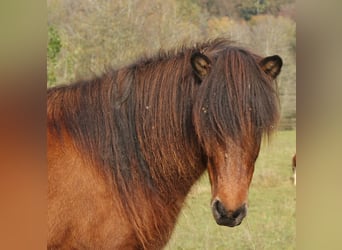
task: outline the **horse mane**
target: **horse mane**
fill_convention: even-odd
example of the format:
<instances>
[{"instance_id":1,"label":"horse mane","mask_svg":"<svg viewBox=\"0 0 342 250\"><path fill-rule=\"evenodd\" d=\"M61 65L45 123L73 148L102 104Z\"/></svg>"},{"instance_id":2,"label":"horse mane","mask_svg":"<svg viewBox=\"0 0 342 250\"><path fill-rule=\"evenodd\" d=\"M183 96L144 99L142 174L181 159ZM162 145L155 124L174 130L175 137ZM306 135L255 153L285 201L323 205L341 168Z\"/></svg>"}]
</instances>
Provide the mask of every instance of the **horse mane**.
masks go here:
<instances>
[{"instance_id":1,"label":"horse mane","mask_svg":"<svg viewBox=\"0 0 342 250\"><path fill-rule=\"evenodd\" d=\"M232 46L230 41L222 38L188 47L184 46L167 52L163 51L152 57L143 58L132 64L122 68L110 70L103 75L90 80L79 81L72 84L48 89L48 129L61 138L64 130L70 135L79 151L102 171L111 178L113 187L121 197L123 211L129 211L129 217L143 246L147 247L148 241L159 236L141 232L149 228L148 224L162 234L170 235L169 229L155 223L163 216L166 224L172 224L176 217L183 198L192 185L205 170L207 157L203 150L207 151L227 138L240 139L244 126L251 126L256 135L269 133L279 117L277 92L272 80L257 67L260 57L242 48ZM201 82L194 74L190 62L191 55L198 50L212 60L210 76ZM166 203L169 207L167 214L164 208Z\"/></svg>"}]
</instances>

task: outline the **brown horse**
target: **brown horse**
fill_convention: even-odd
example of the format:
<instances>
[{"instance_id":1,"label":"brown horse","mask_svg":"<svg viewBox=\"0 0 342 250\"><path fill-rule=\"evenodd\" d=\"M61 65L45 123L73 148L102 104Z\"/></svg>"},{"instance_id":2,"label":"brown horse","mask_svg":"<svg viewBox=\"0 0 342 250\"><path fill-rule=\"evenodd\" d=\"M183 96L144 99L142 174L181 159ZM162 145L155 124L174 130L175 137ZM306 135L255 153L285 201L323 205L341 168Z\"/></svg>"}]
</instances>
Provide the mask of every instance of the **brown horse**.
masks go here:
<instances>
[{"instance_id":1,"label":"brown horse","mask_svg":"<svg viewBox=\"0 0 342 250\"><path fill-rule=\"evenodd\" d=\"M245 49L234 46L226 39L218 39L168 52L161 52L154 57L140 60L126 67L108 72L102 76L88 81L82 81L66 86L60 86L48 90L47 118L48 158L48 249L162 249L170 237L185 198L191 187L208 168L212 192L211 206L214 218L218 224L233 227L239 225L246 215L248 191L263 135L269 135L274 129L279 117L279 102L275 80L283 63L279 55L263 58Z\"/></svg>"}]
</instances>

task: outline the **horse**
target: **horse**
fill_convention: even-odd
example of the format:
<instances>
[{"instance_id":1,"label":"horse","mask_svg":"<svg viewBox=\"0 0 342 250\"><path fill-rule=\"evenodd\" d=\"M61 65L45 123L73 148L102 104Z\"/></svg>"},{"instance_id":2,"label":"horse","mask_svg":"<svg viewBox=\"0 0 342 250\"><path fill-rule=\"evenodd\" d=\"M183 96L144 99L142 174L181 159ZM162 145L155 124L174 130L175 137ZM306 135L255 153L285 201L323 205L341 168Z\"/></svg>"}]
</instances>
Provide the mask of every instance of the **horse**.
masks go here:
<instances>
[{"instance_id":1,"label":"horse","mask_svg":"<svg viewBox=\"0 0 342 250\"><path fill-rule=\"evenodd\" d=\"M292 167L293 181L293 185L296 186L296 153L295 153L292 158Z\"/></svg>"},{"instance_id":2,"label":"horse","mask_svg":"<svg viewBox=\"0 0 342 250\"><path fill-rule=\"evenodd\" d=\"M262 139L271 135L278 123L280 103L276 79L282 67L282 59L278 55L262 57L223 38L212 40L168 50L161 50L154 55L142 57L133 63L117 69L109 69L104 73L89 80L81 80L47 89L47 122L48 206L47 214L48 226L47 249L162 249L170 238L185 199L193 184L208 170L212 197L210 203L213 216L218 225L232 227L240 225L247 213L248 191L252 178Z\"/></svg>"}]
</instances>

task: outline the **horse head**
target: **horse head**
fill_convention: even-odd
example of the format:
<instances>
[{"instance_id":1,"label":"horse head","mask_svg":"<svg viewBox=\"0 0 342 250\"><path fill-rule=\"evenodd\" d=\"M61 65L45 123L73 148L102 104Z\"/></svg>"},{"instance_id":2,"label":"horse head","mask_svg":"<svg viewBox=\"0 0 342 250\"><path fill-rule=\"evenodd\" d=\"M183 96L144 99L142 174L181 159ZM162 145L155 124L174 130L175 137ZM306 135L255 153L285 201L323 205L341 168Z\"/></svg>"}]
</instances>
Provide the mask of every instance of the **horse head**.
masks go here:
<instances>
[{"instance_id":1,"label":"horse head","mask_svg":"<svg viewBox=\"0 0 342 250\"><path fill-rule=\"evenodd\" d=\"M273 81L280 72L282 61L279 56L274 56L262 58L241 50L232 50L216 55L207 53L207 55L197 52L193 54L191 64L195 73L201 84L197 98L194 105L193 117L196 133L207 157L207 165L211 186L212 195L211 204L212 212L217 224L232 227L239 225L247 214L248 192L254 170L254 166L259 153L262 138L264 133L268 134L272 130L279 117L278 110L278 99Z\"/></svg>"}]
</instances>

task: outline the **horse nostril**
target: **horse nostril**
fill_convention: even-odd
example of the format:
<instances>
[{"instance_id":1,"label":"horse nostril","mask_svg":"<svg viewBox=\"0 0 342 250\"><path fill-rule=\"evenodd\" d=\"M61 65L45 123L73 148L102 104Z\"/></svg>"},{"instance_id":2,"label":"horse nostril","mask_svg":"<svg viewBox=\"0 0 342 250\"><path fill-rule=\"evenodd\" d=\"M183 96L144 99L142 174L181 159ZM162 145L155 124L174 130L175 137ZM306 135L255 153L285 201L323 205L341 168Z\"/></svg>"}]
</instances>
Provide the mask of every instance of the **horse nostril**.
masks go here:
<instances>
[{"instance_id":1,"label":"horse nostril","mask_svg":"<svg viewBox=\"0 0 342 250\"><path fill-rule=\"evenodd\" d=\"M232 218L235 219L241 214L241 211L237 210L232 214Z\"/></svg>"},{"instance_id":2,"label":"horse nostril","mask_svg":"<svg viewBox=\"0 0 342 250\"><path fill-rule=\"evenodd\" d=\"M218 200L215 200L213 204L213 208L215 213L216 213L217 217L225 217L227 216L227 212L225 208L222 203Z\"/></svg>"},{"instance_id":3,"label":"horse nostril","mask_svg":"<svg viewBox=\"0 0 342 250\"><path fill-rule=\"evenodd\" d=\"M247 211L246 204L243 204L242 206L235 211L233 212L232 217L232 218L236 219L238 217L242 214L243 218L245 216Z\"/></svg>"}]
</instances>

